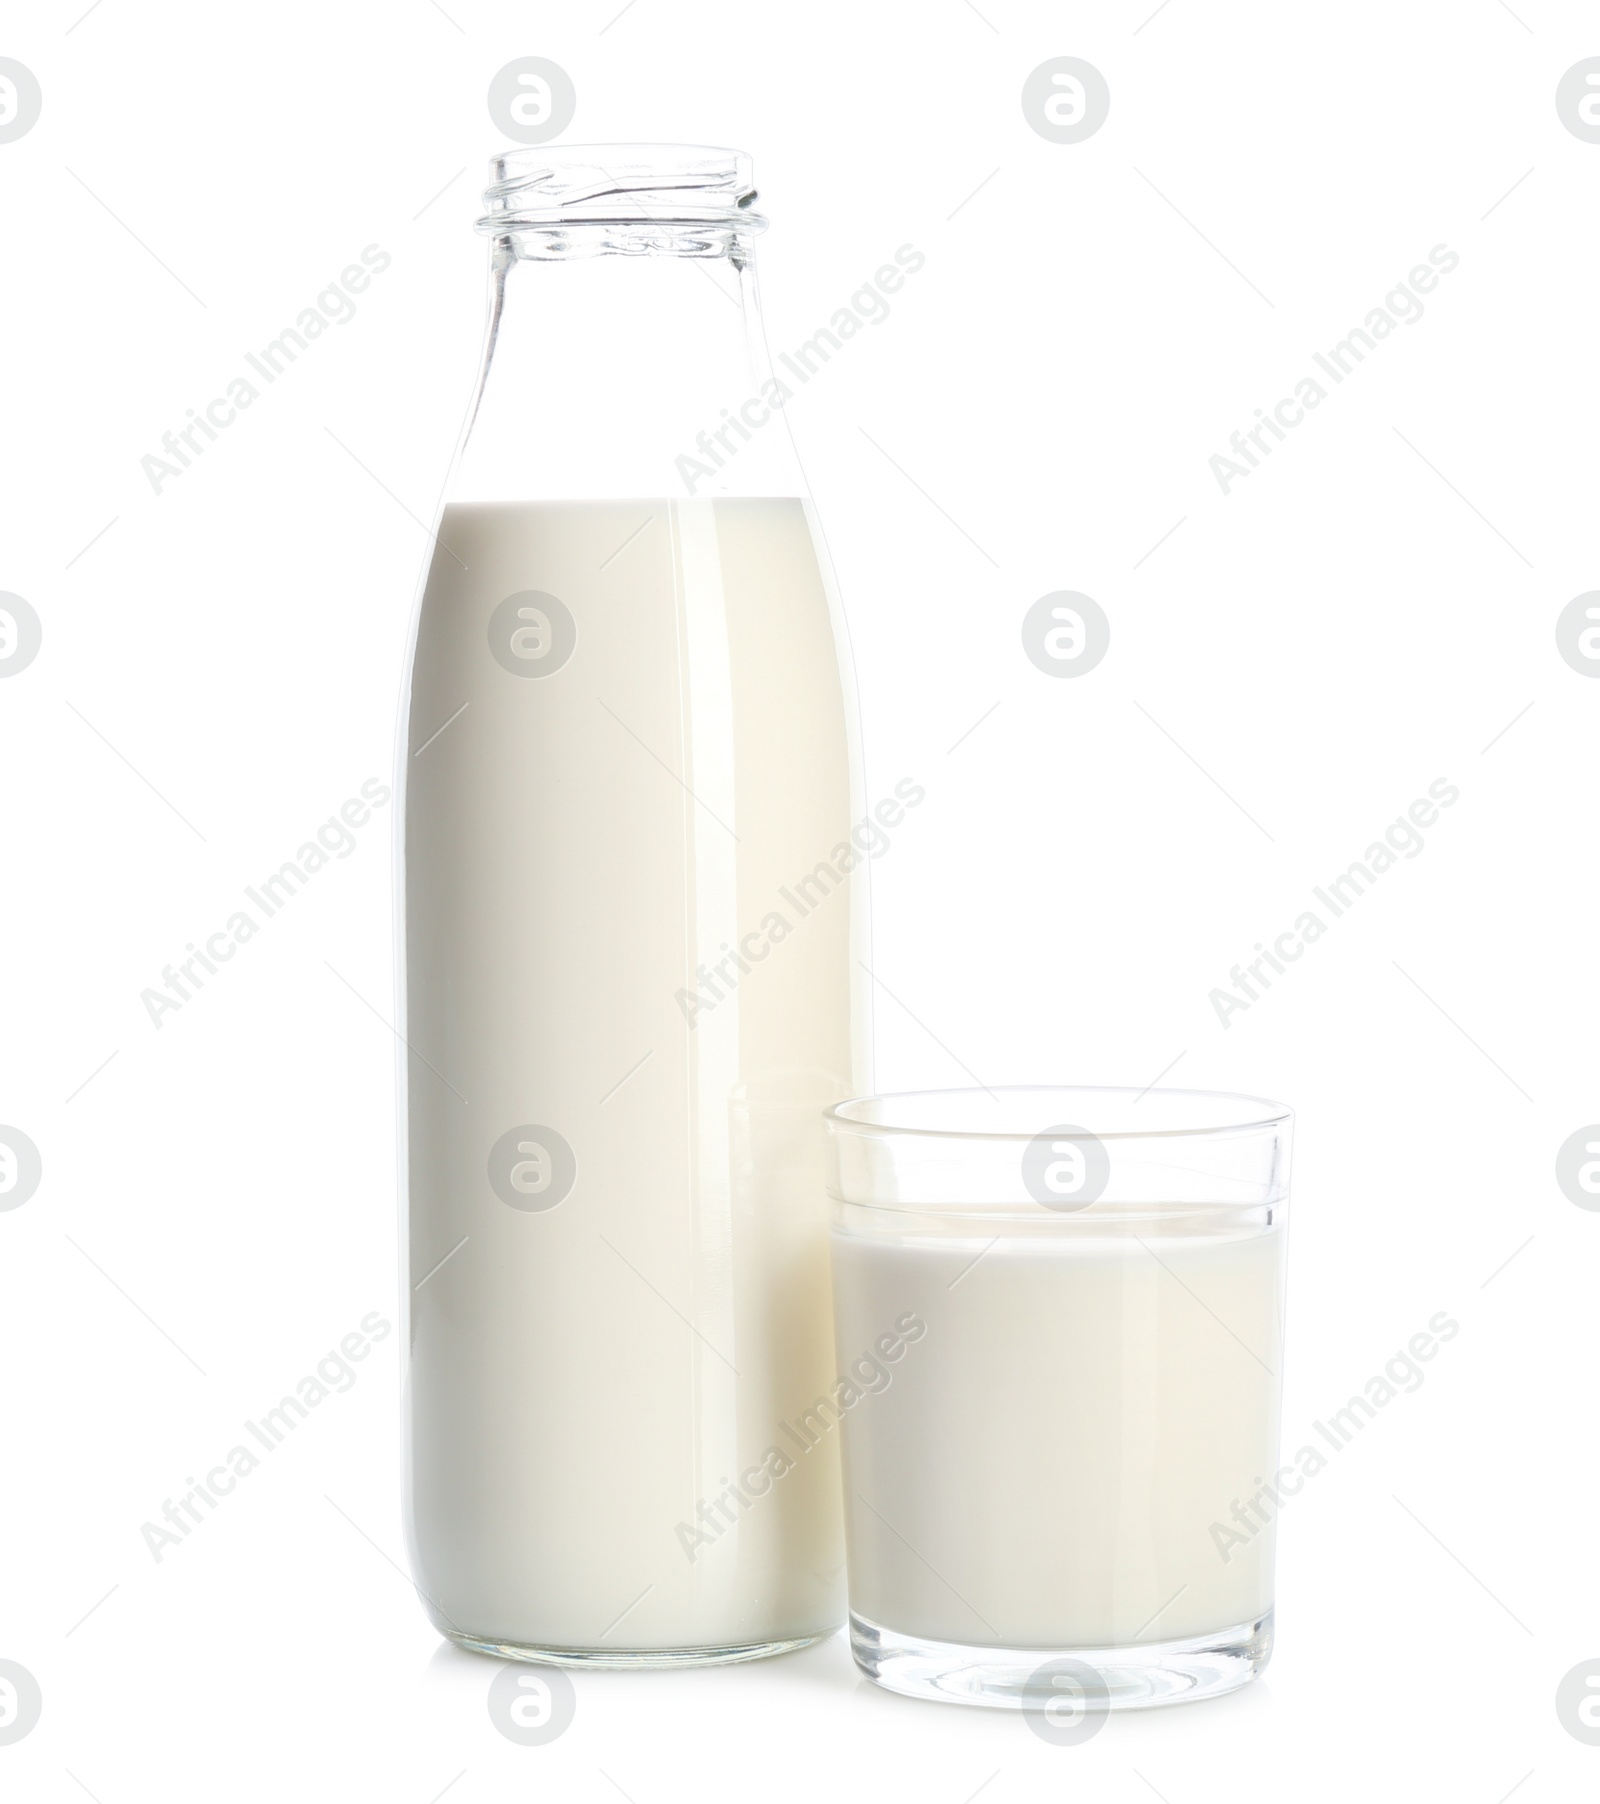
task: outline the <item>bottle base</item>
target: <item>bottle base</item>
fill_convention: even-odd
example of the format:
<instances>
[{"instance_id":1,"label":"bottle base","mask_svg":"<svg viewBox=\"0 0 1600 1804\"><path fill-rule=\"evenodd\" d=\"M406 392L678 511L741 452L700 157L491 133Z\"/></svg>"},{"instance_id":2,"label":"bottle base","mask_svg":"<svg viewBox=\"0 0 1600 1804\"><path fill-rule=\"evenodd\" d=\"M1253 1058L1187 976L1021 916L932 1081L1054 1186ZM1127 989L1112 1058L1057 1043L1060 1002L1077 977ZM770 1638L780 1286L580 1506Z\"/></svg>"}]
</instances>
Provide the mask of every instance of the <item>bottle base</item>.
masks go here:
<instances>
[{"instance_id":1,"label":"bottle base","mask_svg":"<svg viewBox=\"0 0 1600 1804\"><path fill-rule=\"evenodd\" d=\"M1273 1645L1273 1614L1270 1610L1256 1621L1178 1640L1114 1648L1014 1649L929 1640L898 1633L851 1613L851 1649L859 1669L881 1686L907 1696L1029 1712L1047 1739L1056 1739L1062 1723L1078 1722L1073 1739L1082 1739L1108 1711L1151 1707L1221 1696L1246 1684L1267 1666Z\"/></svg>"},{"instance_id":2,"label":"bottle base","mask_svg":"<svg viewBox=\"0 0 1600 1804\"><path fill-rule=\"evenodd\" d=\"M794 1638L716 1646L644 1650L562 1648L482 1638L443 1627L439 1631L454 1644L468 1650L504 1659L538 1664L579 1667L595 1670L645 1670L739 1663L787 1653L829 1638L835 1629Z\"/></svg>"}]
</instances>

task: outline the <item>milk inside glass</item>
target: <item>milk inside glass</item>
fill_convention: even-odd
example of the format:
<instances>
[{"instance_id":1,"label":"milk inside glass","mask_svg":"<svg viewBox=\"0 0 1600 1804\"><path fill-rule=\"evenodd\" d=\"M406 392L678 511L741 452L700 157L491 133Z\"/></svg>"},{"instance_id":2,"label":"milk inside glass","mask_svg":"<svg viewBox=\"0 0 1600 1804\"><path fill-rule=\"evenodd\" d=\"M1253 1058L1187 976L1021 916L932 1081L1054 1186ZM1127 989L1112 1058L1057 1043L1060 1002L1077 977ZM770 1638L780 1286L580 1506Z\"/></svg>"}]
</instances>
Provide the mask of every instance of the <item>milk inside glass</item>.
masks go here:
<instances>
[{"instance_id":1,"label":"milk inside glass","mask_svg":"<svg viewBox=\"0 0 1600 1804\"><path fill-rule=\"evenodd\" d=\"M1284 1227L1199 1221L1115 1230L1066 1217L1033 1232L917 1218L913 1212L856 1210L832 1233L839 1358L867 1349L909 1312L923 1328L886 1367L888 1382L847 1414L842 1426L852 1614L910 1637L972 1645L1048 1649L1099 1649L1165 1642L1255 1622L1272 1608L1273 1522L1245 1536L1230 1512L1276 1472Z\"/></svg>"},{"instance_id":2,"label":"milk inside glass","mask_svg":"<svg viewBox=\"0 0 1600 1804\"><path fill-rule=\"evenodd\" d=\"M1012 1086L860 1097L826 1111L836 1348L855 1386L840 1408L853 1654L863 1673L892 1691L1023 1711L1045 1740L1084 1739L1107 1711L1216 1696L1252 1681L1272 1657L1281 1351L1292 1110L1264 1098L1152 1087Z\"/></svg>"},{"instance_id":3,"label":"milk inside glass","mask_svg":"<svg viewBox=\"0 0 1600 1804\"><path fill-rule=\"evenodd\" d=\"M844 696L826 585L805 503L762 498L461 503L446 509L421 609L410 690L404 838L409 1230L408 1529L419 1588L440 1628L478 1642L596 1654L769 1645L829 1632L844 1615L836 1437L777 1471L778 1429L834 1382L819 1110L850 1092L863 1053L851 1015L853 880L837 870L852 830ZM486 1165L500 1137L520 1126L553 1129L572 1151L572 1173L530 1134L508 1204ZM555 596L572 623L565 628L539 596ZM834 876L801 886L827 860Z\"/></svg>"}]
</instances>

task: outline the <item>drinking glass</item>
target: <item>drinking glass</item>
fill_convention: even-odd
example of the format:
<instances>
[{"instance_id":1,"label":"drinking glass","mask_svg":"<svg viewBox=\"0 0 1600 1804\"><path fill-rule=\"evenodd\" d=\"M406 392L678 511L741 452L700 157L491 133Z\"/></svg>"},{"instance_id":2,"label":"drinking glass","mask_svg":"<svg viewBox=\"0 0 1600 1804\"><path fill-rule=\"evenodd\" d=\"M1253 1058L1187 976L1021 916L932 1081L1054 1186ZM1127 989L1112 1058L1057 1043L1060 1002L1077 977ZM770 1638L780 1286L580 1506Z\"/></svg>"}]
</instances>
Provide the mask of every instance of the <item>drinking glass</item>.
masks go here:
<instances>
[{"instance_id":1,"label":"drinking glass","mask_svg":"<svg viewBox=\"0 0 1600 1804\"><path fill-rule=\"evenodd\" d=\"M870 1678L895 1691L1031 1711L1053 1724L1065 1699L1080 1724L1106 1710L1212 1696L1244 1684L1265 1666L1272 1646L1274 1529L1280 1502L1304 1481L1277 1461L1291 1111L1264 1099L1199 1091L1025 1087L887 1095L840 1103L827 1110L832 1250L853 1655Z\"/></svg>"}]
</instances>

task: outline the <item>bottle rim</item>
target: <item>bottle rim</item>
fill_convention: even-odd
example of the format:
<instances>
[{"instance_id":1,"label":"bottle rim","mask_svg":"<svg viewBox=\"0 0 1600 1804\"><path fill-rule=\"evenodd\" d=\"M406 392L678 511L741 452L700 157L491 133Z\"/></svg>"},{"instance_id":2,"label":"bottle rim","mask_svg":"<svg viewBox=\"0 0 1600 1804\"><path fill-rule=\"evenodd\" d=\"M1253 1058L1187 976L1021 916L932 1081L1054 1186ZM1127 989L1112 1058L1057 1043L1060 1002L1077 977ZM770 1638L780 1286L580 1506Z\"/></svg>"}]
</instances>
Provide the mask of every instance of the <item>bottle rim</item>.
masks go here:
<instances>
[{"instance_id":1,"label":"bottle rim","mask_svg":"<svg viewBox=\"0 0 1600 1804\"><path fill-rule=\"evenodd\" d=\"M485 235L590 226L719 227L751 235L766 229L767 219L752 210L757 198L750 155L741 151L713 146L642 143L624 144L532 146L502 152L490 159L490 184L484 193L485 213L476 226Z\"/></svg>"}]
</instances>

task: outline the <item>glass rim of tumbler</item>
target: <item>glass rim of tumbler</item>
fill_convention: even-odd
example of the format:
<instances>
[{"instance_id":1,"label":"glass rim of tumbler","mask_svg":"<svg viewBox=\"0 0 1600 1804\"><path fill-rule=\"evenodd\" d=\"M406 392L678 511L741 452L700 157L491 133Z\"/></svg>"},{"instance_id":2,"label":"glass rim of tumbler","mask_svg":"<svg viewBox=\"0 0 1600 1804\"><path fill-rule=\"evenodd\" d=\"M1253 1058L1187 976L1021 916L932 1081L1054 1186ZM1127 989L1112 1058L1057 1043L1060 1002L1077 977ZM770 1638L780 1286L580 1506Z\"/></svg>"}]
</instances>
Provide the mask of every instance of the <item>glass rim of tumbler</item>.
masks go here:
<instances>
[{"instance_id":1,"label":"glass rim of tumbler","mask_svg":"<svg viewBox=\"0 0 1600 1804\"><path fill-rule=\"evenodd\" d=\"M1041 1225L1103 1221L1110 1215L1272 1210L1286 1203L1294 1111L1287 1105L1255 1095L1197 1089L1118 1086L1018 1085L884 1093L844 1100L823 1110L828 1146L828 1190L836 1204L1024 1218Z\"/></svg>"},{"instance_id":2,"label":"glass rim of tumbler","mask_svg":"<svg viewBox=\"0 0 1600 1804\"><path fill-rule=\"evenodd\" d=\"M1221 1134L1261 1130L1294 1120L1291 1106L1252 1094L1177 1087L1172 1088L1043 1084L943 1088L917 1091L883 1092L839 1101L823 1110L824 1118L852 1131L876 1134L988 1140L1029 1139L1048 1121L1042 1115L1036 1127L929 1126L918 1122L869 1120L854 1112L891 1104L956 1104L1028 1096L1071 1098L1132 1098L1131 1108L1151 1098L1170 1104L1178 1099L1247 1106L1247 1118L1171 1127L1138 1127L1122 1129L1084 1124L1082 1131L1103 1140ZM1217 1112L1235 1116L1238 1108Z\"/></svg>"}]
</instances>

